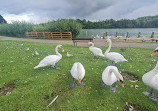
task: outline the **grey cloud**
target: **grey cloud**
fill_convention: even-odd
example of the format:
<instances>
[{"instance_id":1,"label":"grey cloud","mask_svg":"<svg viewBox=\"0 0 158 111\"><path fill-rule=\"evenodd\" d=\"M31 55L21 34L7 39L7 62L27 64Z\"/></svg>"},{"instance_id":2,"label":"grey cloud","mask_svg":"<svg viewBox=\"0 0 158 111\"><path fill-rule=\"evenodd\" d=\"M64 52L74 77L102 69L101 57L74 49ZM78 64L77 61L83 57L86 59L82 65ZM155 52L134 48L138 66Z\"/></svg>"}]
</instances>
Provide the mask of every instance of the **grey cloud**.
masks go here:
<instances>
[{"instance_id":1,"label":"grey cloud","mask_svg":"<svg viewBox=\"0 0 158 111\"><path fill-rule=\"evenodd\" d=\"M83 19L83 18L91 20L103 20L112 18L114 19L131 18L135 18L139 17L139 13L144 16L153 14L157 14L158 16L158 12L154 11L153 10L153 5L157 5L158 7L158 1L156 0L29 0L25 1L21 0L5 0L0 2L0 12L5 12L9 14L13 14L17 15L26 14L32 13L32 14L31 18L35 18L32 16L36 16L36 18L44 17L49 18L55 19L62 18L78 18ZM145 15L140 13L145 13L142 11L146 11ZM146 10L146 6L147 8L149 10Z\"/></svg>"}]
</instances>

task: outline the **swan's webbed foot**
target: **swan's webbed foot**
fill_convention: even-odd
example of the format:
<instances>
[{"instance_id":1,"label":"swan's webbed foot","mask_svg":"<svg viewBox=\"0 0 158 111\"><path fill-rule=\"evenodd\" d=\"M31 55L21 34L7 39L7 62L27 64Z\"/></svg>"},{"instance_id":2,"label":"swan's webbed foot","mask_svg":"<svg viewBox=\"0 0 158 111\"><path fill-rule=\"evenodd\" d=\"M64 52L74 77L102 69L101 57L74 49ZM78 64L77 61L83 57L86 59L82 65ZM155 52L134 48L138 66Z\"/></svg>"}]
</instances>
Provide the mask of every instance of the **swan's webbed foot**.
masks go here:
<instances>
[{"instance_id":1,"label":"swan's webbed foot","mask_svg":"<svg viewBox=\"0 0 158 111\"><path fill-rule=\"evenodd\" d=\"M110 88L112 92L116 92L116 86L111 86Z\"/></svg>"},{"instance_id":2,"label":"swan's webbed foot","mask_svg":"<svg viewBox=\"0 0 158 111\"><path fill-rule=\"evenodd\" d=\"M81 83L82 86L86 85L82 80Z\"/></svg>"},{"instance_id":3,"label":"swan's webbed foot","mask_svg":"<svg viewBox=\"0 0 158 111\"><path fill-rule=\"evenodd\" d=\"M104 83L100 83L101 86L105 87L108 86Z\"/></svg>"},{"instance_id":4,"label":"swan's webbed foot","mask_svg":"<svg viewBox=\"0 0 158 111\"><path fill-rule=\"evenodd\" d=\"M116 92L116 82L110 87L111 91Z\"/></svg>"},{"instance_id":5,"label":"swan's webbed foot","mask_svg":"<svg viewBox=\"0 0 158 111\"><path fill-rule=\"evenodd\" d=\"M51 67L55 69L60 69L60 67L52 66Z\"/></svg>"},{"instance_id":6,"label":"swan's webbed foot","mask_svg":"<svg viewBox=\"0 0 158 111\"><path fill-rule=\"evenodd\" d=\"M76 87L76 83L74 81L71 85L70 83L70 87Z\"/></svg>"},{"instance_id":7,"label":"swan's webbed foot","mask_svg":"<svg viewBox=\"0 0 158 111\"><path fill-rule=\"evenodd\" d=\"M149 96L149 100L150 98L152 102L153 101L157 102L158 101L158 97L155 97L153 94L153 90L152 88L151 92L148 92L144 91L143 94L147 96L148 98Z\"/></svg>"},{"instance_id":8,"label":"swan's webbed foot","mask_svg":"<svg viewBox=\"0 0 158 111\"><path fill-rule=\"evenodd\" d=\"M98 56L94 56L93 59L99 59L99 57Z\"/></svg>"},{"instance_id":9,"label":"swan's webbed foot","mask_svg":"<svg viewBox=\"0 0 158 111\"><path fill-rule=\"evenodd\" d=\"M56 69L62 69L60 67L56 67Z\"/></svg>"}]
</instances>

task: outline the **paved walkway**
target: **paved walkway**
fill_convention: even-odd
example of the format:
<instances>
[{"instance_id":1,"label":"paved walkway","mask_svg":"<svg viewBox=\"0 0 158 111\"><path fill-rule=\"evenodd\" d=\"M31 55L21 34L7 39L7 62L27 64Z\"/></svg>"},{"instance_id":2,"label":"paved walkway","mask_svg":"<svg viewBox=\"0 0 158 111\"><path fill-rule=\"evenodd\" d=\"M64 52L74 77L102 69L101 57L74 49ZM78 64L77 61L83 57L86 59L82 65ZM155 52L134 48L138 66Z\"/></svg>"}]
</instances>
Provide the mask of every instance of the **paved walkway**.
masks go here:
<instances>
[{"instance_id":1,"label":"paved walkway","mask_svg":"<svg viewBox=\"0 0 158 111\"><path fill-rule=\"evenodd\" d=\"M10 37L0 36L0 40L10 40L23 41L34 42L49 43L65 44L73 45L73 42L70 40L52 40L36 39L32 39L22 38L18 38ZM148 43L137 43L121 42L113 42L112 45L112 47L129 47L144 48L149 48L156 49L154 48L158 47L158 43L150 43L152 44ZM108 44L105 39L96 39L94 40L95 46L99 47L102 46L106 46L107 48ZM88 47L88 43L78 42L77 45L79 46L83 46Z\"/></svg>"}]
</instances>

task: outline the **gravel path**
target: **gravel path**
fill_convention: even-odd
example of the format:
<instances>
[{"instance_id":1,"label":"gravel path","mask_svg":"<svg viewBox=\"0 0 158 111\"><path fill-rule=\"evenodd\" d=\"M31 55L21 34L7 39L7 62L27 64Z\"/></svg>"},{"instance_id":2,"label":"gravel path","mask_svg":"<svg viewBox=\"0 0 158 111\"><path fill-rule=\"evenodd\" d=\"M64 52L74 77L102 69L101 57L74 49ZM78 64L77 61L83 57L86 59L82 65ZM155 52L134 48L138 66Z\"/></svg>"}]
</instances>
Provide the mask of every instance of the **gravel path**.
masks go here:
<instances>
[{"instance_id":1,"label":"gravel path","mask_svg":"<svg viewBox=\"0 0 158 111\"><path fill-rule=\"evenodd\" d=\"M65 44L73 45L73 42L70 40L52 40L36 39L32 39L22 38L18 38L10 37L0 36L0 40L10 40L23 41L34 42L49 43ZM112 45L112 47L130 47L143 48L147 48L156 49L154 48L158 47L158 43L151 43L153 44L149 43L137 43L121 42L113 42ZM106 46L107 48L108 44L105 39L96 39L94 40L95 46L99 47L102 46ZM77 45L79 46L83 46L88 47L88 46L87 42L78 42Z\"/></svg>"}]
</instances>

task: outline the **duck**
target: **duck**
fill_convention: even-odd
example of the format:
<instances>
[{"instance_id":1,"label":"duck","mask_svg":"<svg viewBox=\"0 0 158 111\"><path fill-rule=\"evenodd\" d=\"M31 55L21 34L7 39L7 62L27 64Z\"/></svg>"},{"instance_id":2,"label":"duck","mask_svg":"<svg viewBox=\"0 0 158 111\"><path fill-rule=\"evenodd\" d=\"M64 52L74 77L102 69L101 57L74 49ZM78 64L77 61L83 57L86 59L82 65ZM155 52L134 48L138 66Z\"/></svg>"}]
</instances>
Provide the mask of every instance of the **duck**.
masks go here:
<instances>
[{"instance_id":1,"label":"duck","mask_svg":"<svg viewBox=\"0 0 158 111\"><path fill-rule=\"evenodd\" d=\"M89 48L90 51L94 54L94 58L98 56L104 57L104 54L103 54L101 49L96 47L94 47L94 43L92 42L90 42L88 43L90 47Z\"/></svg>"},{"instance_id":2,"label":"duck","mask_svg":"<svg viewBox=\"0 0 158 111\"><path fill-rule=\"evenodd\" d=\"M75 87L76 86L75 79L79 81L77 82L83 86L86 84L83 82L83 79L85 75L85 70L83 66L80 62L75 62L72 67L70 71L71 75L73 79L73 83L69 86L71 87Z\"/></svg>"},{"instance_id":3,"label":"duck","mask_svg":"<svg viewBox=\"0 0 158 111\"><path fill-rule=\"evenodd\" d=\"M122 62L127 61L124 57L124 56L119 53L115 52L109 52L111 48L112 43L110 39L106 39L109 44L109 46L107 50L105 51L104 56L109 59L115 62L115 65L116 67L118 62Z\"/></svg>"},{"instance_id":4,"label":"duck","mask_svg":"<svg viewBox=\"0 0 158 111\"><path fill-rule=\"evenodd\" d=\"M153 56L157 54L158 52L158 46L154 51L150 56Z\"/></svg>"},{"instance_id":5,"label":"duck","mask_svg":"<svg viewBox=\"0 0 158 111\"><path fill-rule=\"evenodd\" d=\"M158 97L155 97L153 93L154 90L158 90L158 61L155 67L155 68L150 71L146 73L142 76L142 80L144 83L146 85L150 87L151 87L151 90L149 94L149 92L145 92L144 90L143 94L147 96L152 100L154 101L158 101Z\"/></svg>"},{"instance_id":6,"label":"duck","mask_svg":"<svg viewBox=\"0 0 158 111\"><path fill-rule=\"evenodd\" d=\"M61 58L62 60L62 56L58 51L59 47L60 48L63 50L64 50L62 46L63 45L58 44L60 45L57 45L55 49L56 55L49 55L44 58L44 59L40 61L38 65L33 68L36 69L40 67L51 66L54 68L56 68L55 65Z\"/></svg>"},{"instance_id":7,"label":"duck","mask_svg":"<svg viewBox=\"0 0 158 111\"><path fill-rule=\"evenodd\" d=\"M100 84L105 87L106 86L111 86L111 91L116 92L116 84L117 80L120 81L121 86L124 87L123 81L123 77L122 76L119 72L117 67L115 66L107 66L103 72L102 75L102 79L103 83Z\"/></svg>"}]
</instances>

